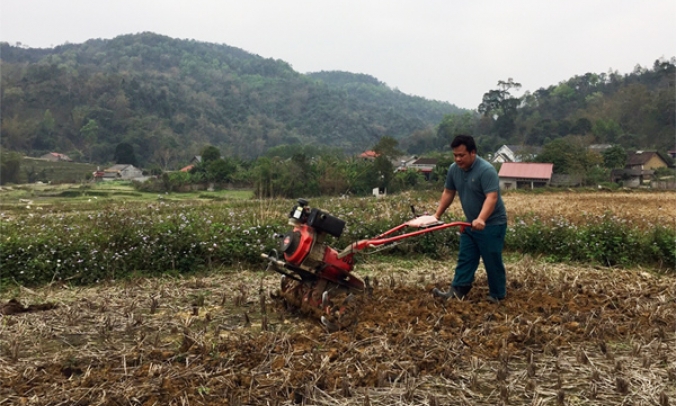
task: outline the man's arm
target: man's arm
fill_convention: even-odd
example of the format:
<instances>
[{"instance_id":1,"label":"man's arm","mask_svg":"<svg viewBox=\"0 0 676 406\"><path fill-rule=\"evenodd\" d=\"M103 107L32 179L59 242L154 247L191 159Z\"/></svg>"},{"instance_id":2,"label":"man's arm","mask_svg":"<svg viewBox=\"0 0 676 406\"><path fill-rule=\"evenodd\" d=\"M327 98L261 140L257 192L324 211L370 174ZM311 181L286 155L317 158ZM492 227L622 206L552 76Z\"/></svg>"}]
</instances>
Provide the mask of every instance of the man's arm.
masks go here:
<instances>
[{"instance_id":1,"label":"man's arm","mask_svg":"<svg viewBox=\"0 0 676 406\"><path fill-rule=\"evenodd\" d=\"M493 212L497 203L498 199L498 191L494 192L490 192L486 194L486 198L483 203L481 211L477 219L472 222L472 229L481 230L485 229L485 222L490 216Z\"/></svg>"},{"instance_id":2,"label":"man's arm","mask_svg":"<svg viewBox=\"0 0 676 406\"><path fill-rule=\"evenodd\" d=\"M440 199L439 204L434 216L438 219L443 215L446 209L450 206L454 199L456 192L455 190L450 190L445 188Z\"/></svg>"}]
</instances>

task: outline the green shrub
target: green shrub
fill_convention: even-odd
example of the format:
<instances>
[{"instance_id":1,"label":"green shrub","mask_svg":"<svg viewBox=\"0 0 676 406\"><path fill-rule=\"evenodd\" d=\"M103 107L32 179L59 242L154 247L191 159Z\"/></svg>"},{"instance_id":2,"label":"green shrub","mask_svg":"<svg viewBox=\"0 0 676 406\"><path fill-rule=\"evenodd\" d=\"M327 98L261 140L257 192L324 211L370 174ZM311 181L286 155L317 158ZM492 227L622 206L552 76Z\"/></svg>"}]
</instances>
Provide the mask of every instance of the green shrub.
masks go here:
<instances>
[{"instance_id":1,"label":"green shrub","mask_svg":"<svg viewBox=\"0 0 676 406\"><path fill-rule=\"evenodd\" d=\"M506 239L506 250L545 255L556 261L572 261L597 263L608 266L627 266L639 264L658 265L672 269L676 268L676 231L659 225L647 232L635 226L616 221L609 215L595 221L591 221L583 226L573 224L562 218L540 219L536 217L525 219L518 219L513 226L509 227Z\"/></svg>"},{"instance_id":2,"label":"green shrub","mask_svg":"<svg viewBox=\"0 0 676 406\"><path fill-rule=\"evenodd\" d=\"M278 248L279 240L273 235L288 232L287 214L295 201L281 199L261 201L241 200L215 201L205 204L198 202L155 201L150 204L129 202L122 205L105 204L83 212L54 213L50 212L20 212L10 221L1 219L0 260L3 280L13 280L22 285L38 285L60 280L75 284L87 284L108 279L123 278L132 274L156 275L166 273L189 273L209 269L214 266L240 263L264 267L260 254ZM676 266L676 231L672 228L659 225L641 228L619 220L610 215L589 218L583 225L576 225L562 217L543 219L533 215L519 218L508 229L504 250L544 255L553 260L597 263L606 266L654 265L673 270ZM341 238L328 237L325 242L339 251L356 241L373 238L410 219L409 200L382 202L374 198L352 199L325 199L314 200L313 206L324 209L347 223ZM400 246L385 252L389 255L407 255L419 253L442 259L458 250L458 228L449 229L402 240Z\"/></svg>"}]
</instances>

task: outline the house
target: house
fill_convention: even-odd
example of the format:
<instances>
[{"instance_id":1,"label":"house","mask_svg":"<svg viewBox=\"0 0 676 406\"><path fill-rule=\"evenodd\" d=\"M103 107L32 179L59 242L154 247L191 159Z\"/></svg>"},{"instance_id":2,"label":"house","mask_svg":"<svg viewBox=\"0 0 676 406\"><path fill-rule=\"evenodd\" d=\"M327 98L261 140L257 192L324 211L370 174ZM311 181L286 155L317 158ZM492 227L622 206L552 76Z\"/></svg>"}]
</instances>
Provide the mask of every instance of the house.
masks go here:
<instances>
[{"instance_id":1,"label":"house","mask_svg":"<svg viewBox=\"0 0 676 406\"><path fill-rule=\"evenodd\" d=\"M628 154L627 162L624 169L614 169L611 173L611 182L622 182L623 186L628 187L637 187L649 183L652 179L654 175L655 169L669 167L667 162L657 151L639 151Z\"/></svg>"},{"instance_id":2,"label":"house","mask_svg":"<svg viewBox=\"0 0 676 406\"><path fill-rule=\"evenodd\" d=\"M402 164L394 171L396 172L410 170L414 170L423 174L426 180L429 180L431 174L434 170L437 164L438 159L434 158L417 158L419 159L414 159L407 162L402 161Z\"/></svg>"},{"instance_id":3,"label":"house","mask_svg":"<svg viewBox=\"0 0 676 406\"><path fill-rule=\"evenodd\" d=\"M198 164L202 162L202 158L201 155L196 155L190 160L189 164L194 164L192 165Z\"/></svg>"},{"instance_id":4,"label":"house","mask_svg":"<svg viewBox=\"0 0 676 406\"><path fill-rule=\"evenodd\" d=\"M625 168L628 169L653 170L660 168L668 168L668 163L657 151L639 151L641 150L629 154Z\"/></svg>"},{"instance_id":5,"label":"house","mask_svg":"<svg viewBox=\"0 0 676 406\"><path fill-rule=\"evenodd\" d=\"M40 160L41 159L49 161L61 161L72 162L71 158L64 154L54 152L50 152L50 153L40 156Z\"/></svg>"},{"instance_id":6,"label":"house","mask_svg":"<svg viewBox=\"0 0 676 406\"><path fill-rule=\"evenodd\" d=\"M395 169L396 167L395 172L407 170L408 166L412 164L419 158L415 155L410 155L412 156L403 156L392 159L391 162L394 165Z\"/></svg>"},{"instance_id":7,"label":"house","mask_svg":"<svg viewBox=\"0 0 676 406\"><path fill-rule=\"evenodd\" d=\"M520 162L533 159L541 151L541 147L514 145L502 145L489 159L490 163Z\"/></svg>"},{"instance_id":8,"label":"house","mask_svg":"<svg viewBox=\"0 0 676 406\"><path fill-rule=\"evenodd\" d=\"M650 182L655 172L652 170L634 169L626 168L624 169L613 169L611 172L611 181L617 183L622 182L622 186L630 188L635 188L647 183Z\"/></svg>"},{"instance_id":9,"label":"house","mask_svg":"<svg viewBox=\"0 0 676 406\"><path fill-rule=\"evenodd\" d=\"M676 159L676 150L669 150L667 153L670 157Z\"/></svg>"},{"instance_id":10,"label":"house","mask_svg":"<svg viewBox=\"0 0 676 406\"><path fill-rule=\"evenodd\" d=\"M359 157L368 160L373 160L380 155L376 152L371 150L367 150L359 155Z\"/></svg>"},{"instance_id":11,"label":"house","mask_svg":"<svg viewBox=\"0 0 676 406\"><path fill-rule=\"evenodd\" d=\"M553 169L553 163L528 163L506 162L501 165L499 173L499 182L501 190L509 190L541 187L548 186L551 180Z\"/></svg>"},{"instance_id":12,"label":"house","mask_svg":"<svg viewBox=\"0 0 676 406\"><path fill-rule=\"evenodd\" d=\"M408 165L408 168L411 168L423 173L428 174L432 172L436 166L438 159L434 158L420 158Z\"/></svg>"},{"instance_id":13,"label":"house","mask_svg":"<svg viewBox=\"0 0 676 406\"><path fill-rule=\"evenodd\" d=\"M190 164L180 169L180 172L190 172L195 166L196 165Z\"/></svg>"},{"instance_id":14,"label":"house","mask_svg":"<svg viewBox=\"0 0 676 406\"><path fill-rule=\"evenodd\" d=\"M103 180L109 181L112 180L129 180L141 178L144 176L141 170L129 164L118 164L104 170Z\"/></svg>"}]
</instances>

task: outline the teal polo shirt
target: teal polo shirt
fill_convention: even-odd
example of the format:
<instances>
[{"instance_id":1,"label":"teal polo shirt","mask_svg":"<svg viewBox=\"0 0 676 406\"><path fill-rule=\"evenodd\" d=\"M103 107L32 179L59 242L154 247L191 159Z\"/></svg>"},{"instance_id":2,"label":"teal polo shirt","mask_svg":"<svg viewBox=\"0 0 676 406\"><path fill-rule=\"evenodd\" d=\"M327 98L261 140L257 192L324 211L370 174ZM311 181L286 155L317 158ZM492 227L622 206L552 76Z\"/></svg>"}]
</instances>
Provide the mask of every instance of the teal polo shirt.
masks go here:
<instances>
[{"instance_id":1,"label":"teal polo shirt","mask_svg":"<svg viewBox=\"0 0 676 406\"><path fill-rule=\"evenodd\" d=\"M498 191L498 200L495 208L493 212L486 221L486 225L499 225L507 223L507 216L505 206L500 194L499 183L499 178L496 170L490 163L478 156L468 171L463 170L454 163L449 167L445 184L445 188L451 190L455 190L459 196L462 208L468 222L471 222L479 217L487 193Z\"/></svg>"}]
</instances>

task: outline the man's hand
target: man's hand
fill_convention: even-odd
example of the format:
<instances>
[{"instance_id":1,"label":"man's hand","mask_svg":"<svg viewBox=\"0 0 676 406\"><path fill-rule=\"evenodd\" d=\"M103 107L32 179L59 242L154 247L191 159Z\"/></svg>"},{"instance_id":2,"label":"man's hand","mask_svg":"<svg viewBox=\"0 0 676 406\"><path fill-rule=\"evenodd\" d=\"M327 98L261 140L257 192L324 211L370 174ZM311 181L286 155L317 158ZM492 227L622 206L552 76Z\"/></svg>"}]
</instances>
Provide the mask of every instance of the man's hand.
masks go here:
<instances>
[{"instance_id":1,"label":"man's hand","mask_svg":"<svg viewBox=\"0 0 676 406\"><path fill-rule=\"evenodd\" d=\"M482 230L485 228L485 224L484 220L478 218L472 221L472 229L475 230L481 231Z\"/></svg>"},{"instance_id":2,"label":"man's hand","mask_svg":"<svg viewBox=\"0 0 676 406\"><path fill-rule=\"evenodd\" d=\"M415 227L423 227L435 224L440 222L435 216L431 215L424 215L426 216L421 216L409 221L406 223L408 226Z\"/></svg>"}]
</instances>

